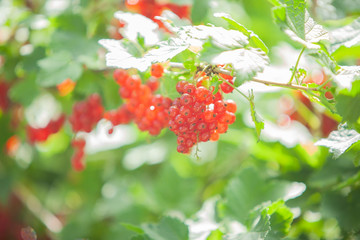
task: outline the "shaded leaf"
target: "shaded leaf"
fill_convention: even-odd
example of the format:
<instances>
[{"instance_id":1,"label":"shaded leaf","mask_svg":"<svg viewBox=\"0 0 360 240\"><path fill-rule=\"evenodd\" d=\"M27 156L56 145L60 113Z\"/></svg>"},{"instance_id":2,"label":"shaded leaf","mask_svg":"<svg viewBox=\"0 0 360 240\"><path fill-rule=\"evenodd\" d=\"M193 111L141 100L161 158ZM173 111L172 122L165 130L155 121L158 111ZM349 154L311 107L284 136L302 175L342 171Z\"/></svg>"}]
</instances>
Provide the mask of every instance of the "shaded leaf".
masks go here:
<instances>
[{"instance_id":1,"label":"shaded leaf","mask_svg":"<svg viewBox=\"0 0 360 240\"><path fill-rule=\"evenodd\" d=\"M306 188L304 184L295 182L279 181L267 181L260 177L259 173L252 169L244 169L239 175L239 176L231 180L225 191L225 198L226 200L225 205L226 213L244 224L249 218L251 213L255 207L268 201L286 200L298 197L300 195L304 192Z\"/></svg>"},{"instance_id":2,"label":"shaded leaf","mask_svg":"<svg viewBox=\"0 0 360 240\"><path fill-rule=\"evenodd\" d=\"M12 101L20 103L24 106L29 106L36 97L40 94L40 90L39 88L36 84L35 78L34 76L30 76L18 82L13 86L10 88L9 95Z\"/></svg>"},{"instance_id":3,"label":"shaded leaf","mask_svg":"<svg viewBox=\"0 0 360 240\"><path fill-rule=\"evenodd\" d=\"M360 80L358 80L354 82L353 81L351 90L345 89L341 90L335 99L336 99L336 108L338 113L342 116L343 120L347 122L350 127L354 127L357 131L360 131L360 124L359 120L360 116L360 109L359 105L360 99Z\"/></svg>"},{"instance_id":4,"label":"shaded leaf","mask_svg":"<svg viewBox=\"0 0 360 240\"><path fill-rule=\"evenodd\" d=\"M330 133L329 137L321 139L315 143L315 145L328 147L330 150L330 152L334 154L334 157L338 158L338 157L349 149L352 145L360 140L360 135L357 131L348 129L340 129L342 130L337 130Z\"/></svg>"},{"instance_id":5,"label":"shaded leaf","mask_svg":"<svg viewBox=\"0 0 360 240\"><path fill-rule=\"evenodd\" d=\"M210 7L210 1L206 0L193 0L193 4L191 12L191 19L195 25L196 24L201 23L207 15L209 11Z\"/></svg>"},{"instance_id":6,"label":"shaded leaf","mask_svg":"<svg viewBox=\"0 0 360 240\"><path fill-rule=\"evenodd\" d=\"M69 78L75 81L81 76L83 70L81 64L73 60L72 55L68 52L58 52L53 55L38 61L38 63L40 70L36 80L39 85L46 87L54 86L61 83L66 79Z\"/></svg>"},{"instance_id":7,"label":"shaded leaf","mask_svg":"<svg viewBox=\"0 0 360 240\"><path fill-rule=\"evenodd\" d=\"M261 240L265 239L260 235L262 234L254 232L250 232L248 233L242 233L234 235L228 235L224 236L223 240Z\"/></svg>"},{"instance_id":8,"label":"shaded leaf","mask_svg":"<svg viewBox=\"0 0 360 240\"><path fill-rule=\"evenodd\" d=\"M168 239L177 240L187 240L188 238L189 233L188 228L184 223L179 220L175 218L169 217L165 217L161 219L161 221L157 224L144 224L143 227L144 232L152 239L155 240L170 240Z\"/></svg>"},{"instance_id":9,"label":"shaded leaf","mask_svg":"<svg viewBox=\"0 0 360 240\"><path fill-rule=\"evenodd\" d=\"M331 52L335 52L340 46L344 46L348 48L349 48L360 43L360 18L356 18L352 23L348 25L334 30L330 32L330 36L331 36L330 40L331 44L330 49Z\"/></svg>"},{"instance_id":10,"label":"shaded leaf","mask_svg":"<svg viewBox=\"0 0 360 240\"><path fill-rule=\"evenodd\" d=\"M229 14L223 13L215 13L214 15L215 17L219 17L225 20L233 27L244 34L249 38L250 44L252 47L259 48L265 52L266 54L268 53L268 49L264 42L253 32L244 27L244 26L233 19Z\"/></svg>"}]
</instances>

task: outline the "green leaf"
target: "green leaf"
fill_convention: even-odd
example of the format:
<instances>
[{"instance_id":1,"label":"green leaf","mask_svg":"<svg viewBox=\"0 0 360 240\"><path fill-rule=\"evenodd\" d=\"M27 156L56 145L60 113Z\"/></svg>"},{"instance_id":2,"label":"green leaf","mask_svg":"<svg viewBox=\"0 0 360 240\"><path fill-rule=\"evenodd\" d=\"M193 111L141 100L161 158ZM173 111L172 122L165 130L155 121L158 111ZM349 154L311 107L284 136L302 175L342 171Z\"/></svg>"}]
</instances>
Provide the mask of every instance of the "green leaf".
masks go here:
<instances>
[{"instance_id":1,"label":"green leaf","mask_svg":"<svg viewBox=\"0 0 360 240\"><path fill-rule=\"evenodd\" d=\"M205 239L207 240L222 240L223 238L223 233L218 229L211 231L210 235Z\"/></svg>"},{"instance_id":2,"label":"green leaf","mask_svg":"<svg viewBox=\"0 0 360 240\"><path fill-rule=\"evenodd\" d=\"M140 227L136 226L132 224L126 223L121 223L122 226L129 230L139 234L144 234L144 230Z\"/></svg>"},{"instance_id":3,"label":"green leaf","mask_svg":"<svg viewBox=\"0 0 360 240\"><path fill-rule=\"evenodd\" d=\"M285 0L286 7L287 21L288 26L296 35L302 39L305 39L305 28L304 21L305 23L305 1L303 0Z\"/></svg>"},{"instance_id":4,"label":"green leaf","mask_svg":"<svg viewBox=\"0 0 360 240\"><path fill-rule=\"evenodd\" d=\"M41 47L36 47L31 54L24 56L22 63L22 66L26 72L37 71L39 68L37 64L37 61L45 57L45 48Z\"/></svg>"},{"instance_id":5,"label":"green leaf","mask_svg":"<svg viewBox=\"0 0 360 240\"><path fill-rule=\"evenodd\" d=\"M340 66L340 68L337 72L337 74L334 78L334 79L338 86L338 89L345 88L346 88L349 90L350 90L353 82L357 80L360 80L360 66Z\"/></svg>"},{"instance_id":6,"label":"green leaf","mask_svg":"<svg viewBox=\"0 0 360 240\"><path fill-rule=\"evenodd\" d=\"M285 237L289 232L293 219L293 215L289 208L285 206L284 201L280 200L280 201L274 203L268 207L264 210L266 213L270 215L270 223L271 229L266 237L266 239L270 238L271 239L279 239Z\"/></svg>"},{"instance_id":7,"label":"green leaf","mask_svg":"<svg viewBox=\"0 0 360 240\"><path fill-rule=\"evenodd\" d=\"M331 42L330 51L333 53L342 46L349 48L353 46L358 45L360 42L360 18L357 18L350 24L346 26L333 30L330 32L331 38Z\"/></svg>"},{"instance_id":8,"label":"green leaf","mask_svg":"<svg viewBox=\"0 0 360 240\"><path fill-rule=\"evenodd\" d=\"M40 68L40 71L38 75L36 80L39 85L46 87L54 86L61 83L66 79L69 78L75 81L81 76L83 70L81 64L73 60L72 55L68 52L58 52L53 55L38 61L38 64Z\"/></svg>"},{"instance_id":9,"label":"green leaf","mask_svg":"<svg viewBox=\"0 0 360 240\"><path fill-rule=\"evenodd\" d=\"M145 46L151 46L155 44L159 41L158 30L158 26L155 22L141 14L127 12L117 11L114 15L115 19L116 18L127 25L123 28L120 28L120 33L126 38L130 40L135 42L139 36L143 38Z\"/></svg>"},{"instance_id":10,"label":"green leaf","mask_svg":"<svg viewBox=\"0 0 360 240\"><path fill-rule=\"evenodd\" d=\"M206 0L193 0L193 4L191 9L191 20L192 20L194 24L198 24L204 22L204 20L208 13L210 8L210 1Z\"/></svg>"},{"instance_id":11,"label":"green leaf","mask_svg":"<svg viewBox=\"0 0 360 240\"><path fill-rule=\"evenodd\" d=\"M53 22L55 29L71 32L77 33L83 35L85 35L87 30L87 26L84 20L80 14L79 15L75 14L67 13L66 14L62 14L57 17L53 20Z\"/></svg>"},{"instance_id":12,"label":"green leaf","mask_svg":"<svg viewBox=\"0 0 360 240\"><path fill-rule=\"evenodd\" d=\"M333 153L335 158L337 158L342 154L348 150L352 145L360 140L360 134L354 130L346 129L340 129L342 130L337 130L330 133L329 137L321 139L315 143L315 145L328 147L329 148L331 153Z\"/></svg>"},{"instance_id":13,"label":"green leaf","mask_svg":"<svg viewBox=\"0 0 360 240\"><path fill-rule=\"evenodd\" d=\"M360 110L359 106L360 98L360 80L358 80L354 82L353 81L351 90L345 89L341 90L335 99L336 99L336 108L338 113L342 116L343 120L348 122L349 126L353 127L358 131L360 130L359 128L360 124L359 120L360 116Z\"/></svg>"},{"instance_id":14,"label":"green leaf","mask_svg":"<svg viewBox=\"0 0 360 240\"><path fill-rule=\"evenodd\" d=\"M53 33L51 41L50 46L55 53L64 51L72 54L73 59L79 62L83 63L87 63L89 57L93 62L96 58L99 47L96 41L92 39L88 39L83 35L77 32L73 32L58 30Z\"/></svg>"},{"instance_id":15,"label":"green leaf","mask_svg":"<svg viewBox=\"0 0 360 240\"><path fill-rule=\"evenodd\" d=\"M257 135L258 139L260 139L260 134L262 129L264 129L264 122L262 118L256 113L255 108L254 97L253 92L252 90L249 97L250 103L250 108L252 120L254 122Z\"/></svg>"},{"instance_id":16,"label":"green leaf","mask_svg":"<svg viewBox=\"0 0 360 240\"><path fill-rule=\"evenodd\" d=\"M250 213L258 206L268 201L286 200L298 197L300 195L305 191L305 185L301 183L282 181L268 181L261 177L260 173L252 169L248 168L241 171L238 177L231 180L225 191L225 211L227 215L232 217L244 224L246 224L250 217Z\"/></svg>"},{"instance_id":17,"label":"green leaf","mask_svg":"<svg viewBox=\"0 0 360 240\"><path fill-rule=\"evenodd\" d=\"M307 11L305 11L305 22L303 23L304 27L304 36L298 34L299 28L298 26L295 31L292 27L290 23L287 23L287 28L284 30L287 35L293 40L301 44L305 47L309 49L320 49L320 45L315 44L323 40L329 41L329 35L327 31L320 25L318 24L312 19Z\"/></svg>"},{"instance_id":18,"label":"green leaf","mask_svg":"<svg viewBox=\"0 0 360 240\"><path fill-rule=\"evenodd\" d=\"M268 64L269 60L266 54L262 50L253 48L244 48L232 50L225 50L221 47L217 46L212 42L208 42L204 44L203 49L200 54L200 60L208 62L212 64L231 64L235 72L236 79L235 80L235 86L238 86L248 80L251 80L258 72L262 72L266 65Z\"/></svg>"},{"instance_id":19,"label":"green leaf","mask_svg":"<svg viewBox=\"0 0 360 240\"><path fill-rule=\"evenodd\" d=\"M313 50L315 51L309 54L309 55L313 56L322 66L327 68L333 72L331 73L337 73L337 72L340 68L337 63L329 53L326 48L322 45L320 44L321 49Z\"/></svg>"},{"instance_id":20,"label":"green leaf","mask_svg":"<svg viewBox=\"0 0 360 240\"><path fill-rule=\"evenodd\" d=\"M234 30L229 30L219 27L199 25L200 26L185 26L173 29L179 37L181 39L190 45L196 47L201 47L203 44L211 39L214 45L218 46L224 49L242 48L248 45L249 42L247 37L242 33L238 31Z\"/></svg>"},{"instance_id":21,"label":"green leaf","mask_svg":"<svg viewBox=\"0 0 360 240\"><path fill-rule=\"evenodd\" d=\"M155 240L185 240L189 239L189 233L187 225L186 225L178 219L170 217L163 217L159 223L160 224L144 224L143 227L144 232L152 239Z\"/></svg>"},{"instance_id":22,"label":"green leaf","mask_svg":"<svg viewBox=\"0 0 360 240\"><path fill-rule=\"evenodd\" d=\"M241 32L249 38L250 46L254 47L255 48L259 48L265 52L267 55L269 50L268 49L264 42L253 32L247 29L241 24L234 20L229 14L223 13L215 13L214 15L215 17L219 17L223 19L229 23L229 24L237 30Z\"/></svg>"},{"instance_id":23,"label":"green leaf","mask_svg":"<svg viewBox=\"0 0 360 240\"><path fill-rule=\"evenodd\" d=\"M31 75L26 78L18 82L10 88L9 95L12 101L20 103L24 106L29 106L36 97L40 94L40 90L36 83L34 75Z\"/></svg>"},{"instance_id":24,"label":"green leaf","mask_svg":"<svg viewBox=\"0 0 360 240\"><path fill-rule=\"evenodd\" d=\"M163 41L158 44L159 48L151 50L142 57L136 57L131 53L128 50L124 44L124 41L115 40L109 39L103 39L98 42L105 47L109 51L106 55L106 65L110 67L115 67L125 69L135 68L142 72L146 71L150 67L152 63L163 62L167 61L188 48L189 45L183 41L177 38L171 38L167 41Z\"/></svg>"}]
</instances>

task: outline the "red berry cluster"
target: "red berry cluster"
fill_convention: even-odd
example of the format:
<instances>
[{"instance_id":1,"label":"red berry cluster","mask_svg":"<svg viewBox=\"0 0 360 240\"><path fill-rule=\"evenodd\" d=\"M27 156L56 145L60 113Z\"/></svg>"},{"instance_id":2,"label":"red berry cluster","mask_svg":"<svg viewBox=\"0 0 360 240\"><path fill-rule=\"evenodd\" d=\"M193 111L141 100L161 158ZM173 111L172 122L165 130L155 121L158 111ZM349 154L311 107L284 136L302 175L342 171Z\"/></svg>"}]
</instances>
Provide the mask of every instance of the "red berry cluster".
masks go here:
<instances>
[{"instance_id":1,"label":"red berry cluster","mask_svg":"<svg viewBox=\"0 0 360 240\"><path fill-rule=\"evenodd\" d=\"M234 88L232 87L234 84L233 78L232 76L220 73L219 75L225 80L224 82L220 84L220 86L221 90L225 93L229 93L233 92Z\"/></svg>"},{"instance_id":2,"label":"red berry cluster","mask_svg":"<svg viewBox=\"0 0 360 240\"><path fill-rule=\"evenodd\" d=\"M74 139L72 142L72 146L76 149L75 152L72 157L71 162L72 166L74 170L79 171L83 170L85 168L85 164L84 160L85 156L84 147L85 149L86 141L83 139Z\"/></svg>"},{"instance_id":3,"label":"red berry cluster","mask_svg":"<svg viewBox=\"0 0 360 240\"><path fill-rule=\"evenodd\" d=\"M83 131L87 132L91 132L92 128L96 125L103 115L104 109L101 103L101 99L99 95L97 94L91 94L86 101L78 102L73 106L73 110L72 114L69 118L69 120L72 126L73 131L76 132Z\"/></svg>"},{"instance_id":4,"label":"red berry cluster","mask_svg":"<svg viewBox=\"0 0 360 240\"><path fill-rule=\"evenodd\" d=\"M155 16L160 16L163 11L166 10L170 10L175 13L175 14L181 18L190 18L190 6L186 5L179 5L172 3L159 3L154 0L136 0L138 1L130 0L126 0L125 4L127 8L131 11L133 11L141 14L153 20L158 23L159 27L166 29L162 23L161 21L155 19Z\"/></svg>"},{"instance_id":5,"label":"red berry cluster","mask_svg":"<svg viewBox=\"0 0 360 240\"><path fill-rule=\"evenodd\" d=\"M50 135L56 133L60 130L64 123L65 119L65 115L61 115L57 120L52 120L43 128L34 128L29 125L27 127L27 136L30 143L43 142L47 140Z\"/></svg>"},{"instance_id":6,"label":"red berry cluster","mask_svg":"<svg viewBox=\"0 0 360 240\"><path fill-rule=\"evenodd\" d=\"M6 111L9 107L10 103L10 101L8 97L8 91L10 87L6 82L1 81L0 84L0 108L2 111Z\"/></svg>"},{"instance_id":7,"label":"red berry cluster","mask_svg":"<svg viewBox=\"0 0 360 240\"><path fill-rule=\"evenodd\" d=\"M212 94L212 92L203 86L196 86L185 81L181 81L177 83L176 89L182 96L176 99L175 99L169 111L170 116L169 127L177 136L177 142L178 144L177 151L183 153L189 153L192 147L198 142L205 142L211 140L215 141L219 139L219 134L225 133L228 129L228 125L234 123L235 119L236 103L231 100L223 100L221 94Z\"/></svg>"},{"instance_id":8,"label":"red berry cluster","mask_svg":"<svg viewBox=\"0 0 360 240\"><path fill-rule=\"evenodd\" d=\"M121 119L133 118L138 127L142 131L147 131L152 135L158 135L163 128L167 127L169 119L168 110L172 103L172 99L158 95L153 94L159 84L147 83L149 84L142 84L141 79L136 76L131 76L124 70L117 69L114 73L114 77L116 81L120 86L119 93L122 98L126 100L125 104L118 110L118 114L114 114L110 112L106 114L106 118L111 121L114 125L118 125L115 123L121 123Z\"/></svg>"}]
</instances>

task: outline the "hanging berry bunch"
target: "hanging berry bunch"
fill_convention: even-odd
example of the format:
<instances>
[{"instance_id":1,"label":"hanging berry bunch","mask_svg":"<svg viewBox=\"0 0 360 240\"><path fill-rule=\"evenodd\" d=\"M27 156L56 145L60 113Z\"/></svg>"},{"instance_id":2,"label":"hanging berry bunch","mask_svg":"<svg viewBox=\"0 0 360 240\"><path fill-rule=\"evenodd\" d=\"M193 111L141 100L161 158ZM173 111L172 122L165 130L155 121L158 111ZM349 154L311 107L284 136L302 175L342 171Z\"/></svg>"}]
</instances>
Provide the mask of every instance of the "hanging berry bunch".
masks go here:
<instances>
[{"instance_id":1,"label":"hanging berry bunch","mask_svg":"<svg viewBox=\"0 0 360 240\"><path fill-rule=\"evenodd\" d=\"M115 70L114 75L115 80L120 87L119 92L120 96L125 100L125 104L117 110L108 112L105 114L105 118L112 122L113 126L130 122L132 119L141 131L147 131L152 135L158 135L162 129L167 128L169 119L168 111L172 103L171 99L158 94L154 94L158 86L158 81L154 78L150 78L149 82L145 84L142 84L141 79L135 75L131 76L124 70ZM160 78L162 74L159 66L156 71L156 76Z\"/></svg>"},{"instance_id":2,"label":"hanging berry bunch","mask_svg":"<svg viewBox=\"0 0 360 240\"><path fill-rule=\"evenodd\" d=\"M78 102L74 104L72 115L68 118L72 126L73 131L76 132L82 131L87 132L91 132L92 129L98 122L103 116L104 109L101 103L101 97L97 94L91 94L86 101Z\"/></svg>"},{"instance_id":3,"label":"hanging berry bunch","mask_svg":"<svg viewBox=\"0 0 360 240\"><path fill-rule=\"evenodd\" d=\"M181 81L176 85L176 89L182 96L176 99L175 99L170 111L169 129L177 135L177 142L178 144L177 151L181 153L189 153L193 146L199 142L205 142L210 140L215 141L219 140L219 135L226 132L230 124L234 123L235 119L236 103L231 100L224 100L220 91L215 94L204 86L202 85L204 82L204 78L201 78L197 85L185 81Z\"/></svg>"}]
</instances>

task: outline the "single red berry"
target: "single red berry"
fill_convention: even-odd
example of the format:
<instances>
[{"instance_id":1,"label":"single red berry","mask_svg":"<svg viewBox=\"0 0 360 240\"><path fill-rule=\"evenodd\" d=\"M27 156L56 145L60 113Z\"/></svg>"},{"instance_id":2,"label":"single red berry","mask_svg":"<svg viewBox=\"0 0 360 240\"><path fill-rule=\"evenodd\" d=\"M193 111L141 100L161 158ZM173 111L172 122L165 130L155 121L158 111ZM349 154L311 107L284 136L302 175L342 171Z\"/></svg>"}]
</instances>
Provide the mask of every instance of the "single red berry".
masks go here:
<instances>
[{"instance_id":1,"label":"single red berry","mask_svg":"<svg viewBox=\"0 0 360 240\"><path fill-rule=\"evenodd\" d=\"M151 76L158 78L162 77L162 76L164 72L164 68L162 64L158 63L154 64L151 67Z\"/></svg>"}]
</instances>

